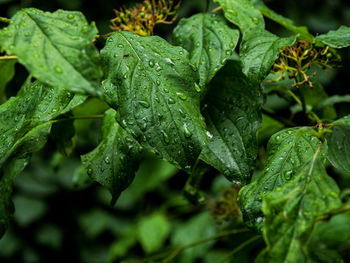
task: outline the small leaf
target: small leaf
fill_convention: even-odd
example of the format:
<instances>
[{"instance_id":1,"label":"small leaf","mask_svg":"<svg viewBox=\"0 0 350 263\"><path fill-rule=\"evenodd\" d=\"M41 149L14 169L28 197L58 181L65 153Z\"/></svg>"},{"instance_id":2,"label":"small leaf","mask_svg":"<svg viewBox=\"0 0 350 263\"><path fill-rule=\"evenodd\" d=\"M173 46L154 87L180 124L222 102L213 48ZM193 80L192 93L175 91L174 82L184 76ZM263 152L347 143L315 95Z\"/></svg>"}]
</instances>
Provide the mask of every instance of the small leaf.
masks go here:
<instances>
[{"instance_id":1,"label":"small leaf","mask_svg":"<svg viewBox=\"0 0 350 263\"><path fill-rule=\"evenodd\" d=\"M254 29L247 32L243 35L243 40L241 44L240 53L240 57L242 62L243 72L250 79L255 83L260 83L269 73L274 62L278 57L282 47L294 45L293 44L297 38L294 36L287 38L280 38L269 32L265 30L258 30Z\"/></svg>"},{"instance_id":2,"label":"small leaf","mask_svg":"<svg viewBox=\"0 0 350 263\"><path fill-rule=\"evenodd\" d=\"M120 125L146 148L150 150L159 157L163 158L187 171L191 170L201 151L208 139L205 133L205 124L201 115L199 106L200 96L200 87L196 84L197 75L189 63L187 51L180 47L175 47L158 37L142 37L129 32L115 32L107 41L106 45L101 52L107 78L103 83L103 87L106 101L117 111L117 119Z\"/></svg>"},{"instance_id":3,"label":"small leaf","mask_svg":"<svg viewBox=\"0 0 350 263\"><path fill-rule=\"evenodd\" d=\"M142 219L138 224L138 234L140 242L144 251L148 254L156 251L161 248L163 244L168 236L170 232L170 225L167 218L161 213L156 213Z\"/></svg>"},{"instance_id":4,"label":"small leaf","mask_svg":"<svg viewBox=\"0 0 350 263\"><path fill-rule=\"evenodd\" d=\"M309 239L316 219L320 216L330 211L340 207L341 202L338 196L340 191L334 180L327 175L325 167L317 157L317 151L312 158L298 171L290 182L268 194L263 196L263 211L265 216L264 229L264 238L268 247L257 257L257 262L269 262L273 263L292 262L304 263L309 262L307 252L305 248Z\"/></svg>"},{"instance_id":5,"label":"small leaf","mask_svg":"<svg viewBox=\"0 0 350 263\"><path fill-rule=\"evenodd\" d=\"M202 152L200 158L217 169L229 180L243 185L249 182L257 154L257 148L256 133L261 124L260 108L262 101L261 91L259 85L252 85L243 73L239 61L230 61L217 75L211 83L209 91L204 101L205 105L203 111L206 120L209 133L212 138Z\"/></svg>"},{"instance_id":6,"label":"small leaf","mask_svg":"<svg viewBox=\"0 0 350 263\"><path fill-rule=\"evenodd\" d=\"M326 34L322 34L316 37L315 40L327 45L331 47L332 48L342 48L349 47L350 45L350 27L345 26L341 26L336 30L332 30L330 31Z\"/></svg>"},{"instance_id":7,"label":"small leaf","mask_svg":"<svg viewBox=\"0 0 350 263\"><path fill-rule=\"evenodd\" d=\"M100 144L94 150L87 154L81 156L82 162L89 176L95 181L108 188L112 195L112 199L111 204L114 205L121 192L127 188L131 183L134 177L135 172L138 168L141 150L140 146L122 127L118 125L115 119L116 113L112 108L105 113L105 115L102 126L102 138Z\"/></svg>"},{"instance_id":8,"label":"small leaf","mask_svg":"<svg viewBox=\"0 0 350 263\"><path fill-rule=\"evenodd\" d=\"M179 45L186 49L190 54L191 61L198 69L200 77L200 85L203 86L209 82L220 68L225 65L226 60L230 57L234 50L239 39L239 31L231 28L227 24L225 19L221 16L217 14L201 13L188 18L182 18L173 33L173 41L174 45Z\"/></svg>"},{"instance_id":9,"label":"small leaf","mask_svg":"<svg viewBox=\"0 0 350 263\"><path fill-rule=\"evenodd\" d=\"M15 65L16 61L14 60L0 60L0 104L1 104L6 101L6 96L5 89L7 84L13 77L15 73Z\"/></svg>"},{"instance_id":10,"label":"small leaf","mask_svg":"<svg viewBox=\"0 0 350 263\"><path fill-rule=\"evenodd\" d=\"M254 7L250 0L215 0L215 2L219 2L224 11L224 14L227 19L235 25L239 27L243 35L249 30L253 28L263 30L265 26L264 20L262 15L259 10Z\"/></svg>"},{"instance_id":11,"label":"small leaf","mask_svg":"<svg viewBox=\"0 0 350 263\"><path fill-rule=\"evenodd\" d=\"M321 143L318 138L309 134L312 129L306 128L293 128L283 130L273 135L270 139L267 148L267 154L268 158L264 169L261 175L259 175L257 179L241 189L239 200L245 223L250 227L255 228L259 231L262 231L263 215L261 210L262 200L262 194L267 194L276 189L281 187L291 180L298 169L310 160Z\"/></svg>"},{"instance_id":12,"label":"small leaf","mask_svg":"<svg viewBox=\"0 0 350 263\"><path fill-rule=\"evenodd\" d=\"M18 60L28 69L31 74L39 80L55 87L61 87L74 92L85 93L93 95L97 95L99 92L98 88L103 74L100 64L100 57L98 52L92 42L98 32L93 22L90 26L84 16L79 12L67 11L59 10L53 13L45 12L32 8L19 10L11 20L10 25L6 28L0 30L0 45L2 45L8 54L14 54L18 56Z\"/></svg>"},{"instance_id":13,"label":"small leaf","mask_svg":"<svg viewBox=\"0 0 350 263\"><path fill-rule=\"evenodd\" d=\"M335 126L332 133L327 134L326 138L329 149L328 159L333 166L342 172L350 174L350 151L349 153L350 145L350 126Z\"/></svg>"}]
</instances>

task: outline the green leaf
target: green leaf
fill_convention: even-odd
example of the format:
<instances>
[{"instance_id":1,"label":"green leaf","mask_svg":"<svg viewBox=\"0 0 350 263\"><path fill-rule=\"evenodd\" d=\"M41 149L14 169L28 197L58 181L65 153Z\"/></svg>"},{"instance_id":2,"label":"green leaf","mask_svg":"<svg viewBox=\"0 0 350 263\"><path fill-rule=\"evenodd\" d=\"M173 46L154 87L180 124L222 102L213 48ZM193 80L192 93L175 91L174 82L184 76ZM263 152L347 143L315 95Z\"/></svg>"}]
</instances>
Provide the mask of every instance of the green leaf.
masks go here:
<instances>
[{"instance_id":1,"label":"green leaf","mask_svg":"<svg viewBox=\"0 0 350 263\"><path fill-rule=\"evenodd\" d=\"M138 234L140 242L144 251L148 254L156 251L161 248L169 234L171 229L167 218L162 213L156 213L144 218L138 223Z\"/></svg>"},{"instance_id":2,"label":"green leaf","mask_svg":"<svg viewBox=\"0 0 350 263\"><path fill-rule=\"evenodd\" d=\"M318 150L311 159L295 174L292 180L281 187L268 194L263 196L263 211L265 216L264 229L264 238L268 247L258 256L257 262L269 262L273 263L292 262L304 263L309 262L306 246L310 237L316 219L320 216L340 206L341 202L338 196L340 191L334 180L327 175L325 167L318 158Z\"/></svg>"},{"instance_id":3,"label":"green leaf","mask_svg":"<svg viewBox=\"0 0 350 263\"><path fill-rule=\"evenodd\" d=\"M200 99L200 90L197 82L197 75L189 63L187 51L180 47L175 47L158 37L142 37L129 32L115 32L107 41L106 45L101 52L107 78L103 83L103 87L106 101L117 111L117 119L121 126L142 144L146 148L150 150L158 156L163 158L187 171L191 170L201 151L208 139L203 118L200 113L199 103Z\"/></svg>"},{"instance_id":4,"label":"green leaf","mask_svg":"<svg viewBox=\"0 0 350 263\"><path fill-rule=\"evenodd\" d=\"M105 113L102 126L102 138L100 144L94 150L87 154L81 156L82 162L89 176L95 181L108 188L112 195L112 199L111 204L114 204L122 191L126 189L131 183L139 164L141 147L115 120L116 113L112 108Z\"/></svg>"},{"instance_id":5,"label":"green leaf","mask_svg":"<svg viewBox=\"0 0 350 263\"><path fill-rule=\"evenodd\" d=\"M204 105L203 114L206 120L208 129L212 138L201 154L200 158L220 171L227 179L244 185L249 182L257 154L257 148L256 133L261 124L260 108L262 101L261 91L259 85L252 85L242 71L239 61L229 61L225 67L221 70L213 80L207 96L204 101Z\"/></svg>"},{"instance_id":6,"label":"green leaf","mask_svg":"<svg viewBox=\"0 0 350 263\"><path fill-rule=\"evenodd\" d=\"M265 25L263 17L259 10L254 7L250 0L215 0L215 2L218 2L224 10L224 14L227 19L234 24L239 27L243 35L249 30L253 28L263 30L265 27Z\"/></svg>"},{"instance_id":7,"label":"green leaf","mask_svg":"<svg viewBox=\"0 0 350 263\"><path fill-rule=\"evenodd\" d=\"M234 50L239 39L239 31L231 28L227 24L225 18L217 14L201 13L188 18L182 18L173 33L173 41L174 45L179 45L186 49L190 54L191 61L198 69L200 77L200 85L203 86L208 83L209 83L219 69L225 65L226 60L230 57Z\"/></svg>"},{"instance_id":8,"label":"green leaf","mask_svg":"<svg viewBox=\"0 0 350 263\"><path fill-rule=\"evenodd\" d=\"M0 104L1 104L6 101L6 96L5 89L7 84L13 77L15 73L15 65L16 61L14 60L0 60Z\"/></svg>"},{"instance_id":9,"label":"green leaf","mask_svg":"<svg viewBox=\"0 0 350 263\"><path fill-rule=\"evenodd\" d=\"M336 30L332 30L330 31L326 34L322 34L316 37L315 40L327 45L331 47L332 48L342 48L349 47L350 45L350 27L345 26L341 26Z\"/></svg>"},{"instance_id":10,"label":"green leaf","mask_svg":"<svg viewBox=\"0 0 350 263\"><path fill-rule=\"evenodd\" d=\"M240 56L242 63L243 73L247 75L249 79L255 83L260 83L268 75L275 60L278 58L281 48L287 46L292 46L296 39L296 37L294 36L286 38L280 38L269 32L265 30L258 30L254 29L246 32L243 36L243 40L241 44L240 52Z\"/></svg>"},{"instance_id":11,"label":"green leaf","mask_svg":"<svg viewBox=\"0 0 350 263\"><path fill-rule=\"evenodd\" d=\"M45 145L48 134L49 135L53 121L50 121L63 113L69 111L72 107L83 101L84 97L80 96L74 96L69 92L63 89L59 89L43 85L43 84L36 82L28 86L23 87L18 95L9 99L9 100L0 106L0 189L0 233L5 229L11 213L11 205L10 197L12 190L12 181L17 174L21 172L28 162L31 153L39 150Z\"/></svg>"},{"instance_id":12,"label":"green leaf","mask_svg":"<svg viewBox=\"0 0 350 263\"><path fill-rule=\"evenodd\" d=\"M267 7L262 0L251 0L251 1L256 8L266 17L279 24L296 34L298 34L303 38L313 39L313 37L308 31L307 27L304 26L300 27L295 25L294 21L279 14Z\"/></svg>"},{"instance_id":13,"label":"green leaf","mask_svg":"<svg viewBox=\"0 0 350 263\"><path fill-rule=\"evenodd\" d=\"M350 151L349 153L350 145L350 126L335 126L332 133L327 134L326 138L329 149L328 158L331 164L336 168L341 171L345 173L350 174Z\"/></svg>"},{"instance_id":14,"label":"green leaf","mask_svg":"<svg viewBox=\"0 0 350 263\"><path fill-rule=\"evenodd\" d=\"M67 11L59 10L53 13L45 12L32 8L19 10L11 20L10 25L6 28L0 30L0 44L4 47L8 54L13 54L18 56L18 60L28 69L31 74L39 80L55 87L61 87L74 92L84 93L95 95L101 93L98 89L103 73L100 64L100 57L98 52L92 42L98 32L93 22L90 26L84 16L79 12Z\"/></svg>"},{"instance_id":15,"label":"green leaf","mask_svg":"<svg viewBox=\"0 0 350 263\"><path fill-rule=\"evenodd\" d=\"M309 133L313 130L309 128L292 128L283 130L273 135L270 139L267 148L267 153L268 159L262 174L257 177L257 179L241 189L239 200L245 223L250 227L255 228L259 231L262 231L263 218L263 214L261 210L262 202L262 195L270 192L286 184L296 173L298 169L310 160L321 143L319 139Z\"/></svg>"}]
</instances>

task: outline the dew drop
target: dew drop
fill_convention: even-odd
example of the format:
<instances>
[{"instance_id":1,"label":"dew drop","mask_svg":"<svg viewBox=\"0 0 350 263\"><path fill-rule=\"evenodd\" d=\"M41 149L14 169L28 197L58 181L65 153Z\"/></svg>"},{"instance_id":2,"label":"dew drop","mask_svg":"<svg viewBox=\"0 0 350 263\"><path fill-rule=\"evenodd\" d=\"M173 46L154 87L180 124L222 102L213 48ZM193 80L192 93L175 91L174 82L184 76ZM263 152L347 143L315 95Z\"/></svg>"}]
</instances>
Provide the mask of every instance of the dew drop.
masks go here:
<instances>
[{"instance_id":1,"label":"dew drop","mask_svg":"<svg viewBox=\"0 0 350 263\"><path fill-rule=\"evenodd\" d=\"M150 104L146 101L139 101L139 104L145 108L149 108L150 106Z\"/></svg>"},{"instance_id":2,"label":"dew drop","mask_svg":"<svg viewBox=\"0 0 350 263\"><path fill-rule=\"evenodd\" d=\"M168 98L169 105L170 104L174 104L177 102L172 98Z\"/></svg>"},{"instance_id":3,"label":"dew drop","mask_svg":"<svg viewBox=\"0 0 350 263\"><path fill-rule=\"evenodd\" d=\"M187 98L186 94L185 94L181 92L176 92L176 95L182 100L186 100Z\"/></svg>"},{"instance_id":4,"label":"dew drop","mask_svg":"<svg viewBox=\"0 0 350 263\"><path fill-rule=\"evenodd\" d=\"M164 90L165 93L169 93L169 91L166 87Z\"/></svg>"},{"instance_id":5,"label":"dew drop","mask_svg":"<svg viewBox=\"0 0 350 263\"><path fill-rule=\"evenodd\" d=\"M68 14L67 17L69 19L74 19L75 16L71 14Z\"/></svg>"},{"instance_id":6,"label":"dew drop","mask_svg":"<svg viewBox=\"0 0 350 263\"><path fill-rule=\"evenodd\" d=\"M185 118L186 116L182 109L179 109L179 114L180 112L181 117Z\"/></svg>"},{"instance_id":7,"label":"dew drop","mask_svg":"<svg viewBox=\"0 0 350 263\"><path fill-rule=\"evenodd\" d=\"M170 140L169 137L166 132L162 131L161 130L163 137L163 139L166 144L169 144Z\"/></svg>"},{"instance_id":8,"label":"dew drop","mask_svg":"<svg viewBox=\"0 0 350 263\"><path fill-rule=\"evenodd\" d=\"M122 44L118 44L119 49L120 48L123 48L125 46ZM112 42L112 41L111 40L111 42Z\"/></svg>"},{"instance_id":9,"label":"dew drop","mask_svg":"<svg viewBox=\"0 0 350 263\"><path fill-rule=\"evenodd\" d=\"M55 66L54 68L55 72L60 73L62 73L63 72L61 67L59 66Z\"/></svg>"},{"instance_id":10,"label":"dew drop","mask_svg":"<svg viewBox=\"0 0 350 263\"><path fill-rule=\"evenodd\" d=\"M258 24L259 23L259 19L257 17L253 17L252 19L253 23Z\"/></svg>"},{"instance_id":11,"label":"dew drop","mask_svg":"<svg viewBox=\"0 0 350 263\"><path fill-rule=\"evenodd\" d=\"M92 175L93 170L90 168L88 168L87 173L88 175Z\"/></svg>"},{"instance_id":12,"label":"dew drop","mask_svg":"<svg viewBox=\"0 0 350 263\"><path fill-rule=\"evenodd\" d=\"M201 90L200 86L196 83L195 84L195 89L197 92L201 92Z\"/></svg>"},{"instance_id":13,"label":"dew drop","mask_svg":"<svg viewBox=\"0 0 350 263\"><path fill-rule=\"evenodd\" d=\"M149 66L153 68L155 64L153 60L150 60L149 62Z\"/></svg>"},{"instance_id":14,"label":"dew drop","mask_svg":"<svg viewBox=\"0 0 350 263\"><path fill-rule=\"evenodd\" d=\"M104 160L106 164L109 164L110 162L110 158L107 156Z\"/></svg>"},{"instance_id":15,"label":"dew drop","mask_svg":"<svg viewBox=\"0 0 350 263\"><path fill-rule=\"evenodd\" d=\"M184 127L184 133L185 137L187 137L188 138L192 136L192 133L187 126L186 122L183 127Z\"/></svg>"}]
</instances>

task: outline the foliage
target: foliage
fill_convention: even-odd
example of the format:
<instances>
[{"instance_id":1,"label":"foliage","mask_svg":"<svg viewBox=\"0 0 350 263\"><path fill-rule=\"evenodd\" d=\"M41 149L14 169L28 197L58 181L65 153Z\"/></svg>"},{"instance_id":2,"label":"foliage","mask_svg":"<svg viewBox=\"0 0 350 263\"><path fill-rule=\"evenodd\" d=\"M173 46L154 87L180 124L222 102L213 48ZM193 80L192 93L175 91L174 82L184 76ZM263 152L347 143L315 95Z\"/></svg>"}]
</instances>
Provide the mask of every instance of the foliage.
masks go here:
<instances>
[{"instance_id":1,"label":"foliage","mask_svg":"<svg viewBox=\"0 0 350 263\"><path fill-rule=\"evenodd\" d=\"M196 262L199 258L204 262L228 262L233 258L241 262L344 262L350 258L345 252L349 250L350 170L350 111L341 105L350 101L346 91L336 93L328 88L327 83L347 66L347 52L342 49L350 46L350 28L343 25L336 30L313 36L308 29L275 12L260 0L225 0L207 1L206 10L182 18L168 36L172 35L172 41L155 35L159 24L171 24L189 4L162 0L146 2L114 10L116 17L111 20L113 32L100 35L94 22L89 23L82 12L58 10L54 12L45 12L35 8L22 8L10 18L0 17L0 223L1 246L5 248L0 257L25 261L48 261L31 247L21 257L15 255L25 243L15 235L16 224L25 228L43 215L53 213L52 219L36 226L35 243L55 251L66 250L79 239L97 241L104 232L110 240L108 245L82 245L74 260L85 262ZM74 203L74 193L83 195L70 217L84 234L84 238L67 237L54 221L64 213L64 208L50 209L47 204L62 186L71 196L65 201ZM94 185L93 180L109 190L110 195Z\"/></svg>"}]
</instances>

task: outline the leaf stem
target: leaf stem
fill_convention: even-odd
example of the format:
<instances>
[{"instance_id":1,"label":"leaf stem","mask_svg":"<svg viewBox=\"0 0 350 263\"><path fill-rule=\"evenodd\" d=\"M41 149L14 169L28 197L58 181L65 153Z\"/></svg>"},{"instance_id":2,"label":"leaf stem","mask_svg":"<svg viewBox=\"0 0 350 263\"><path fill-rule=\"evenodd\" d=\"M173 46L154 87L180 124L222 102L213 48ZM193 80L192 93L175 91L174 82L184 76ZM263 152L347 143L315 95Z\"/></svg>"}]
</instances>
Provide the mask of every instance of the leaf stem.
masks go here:
<instances>
[{"instance_id":1,"label":"leaf stem","mask_svg":"<svg viewBox=\"0 0 350 263\"><path fill-rule=\"evenodd\" d=\"M317 221L324 221L328 220L334 216L340 214L350 211L350 201L346 203L343 206L338 209L331 211L328 213L323 215L316 220Z\"/></svg>"},{"instance_id":2,"label":"leaf stem","mask_svg":"<svg viewBox=\"0 0 350 263\"><path fill-rule=\"evenodd\" d=\"M0 56L0 60L15 60L19 58L16 56Z\"/></svg>"},{"instance_id":3,"label":"leaf stem","mask_svg":"<svg viewBox=\"0 0 350 263\"><path fill-rule=\"evenodd\" d=\"M262 236L256 235L258 236L255 236L242 243L228 254L216 263L223 263L229 259L234 255L245 247L261 237Z\"/></svg>"},{"instance_id":4,"label":"leaf stem","mask_svg":"<svg viewBox=\"0 0 350 263\"><path fill-rule=\"evenodd\" d=\"M11 21L11 19L3 17L0 17L0 21L6 23L10 23Z\"/></svg>"}]
</instances>

